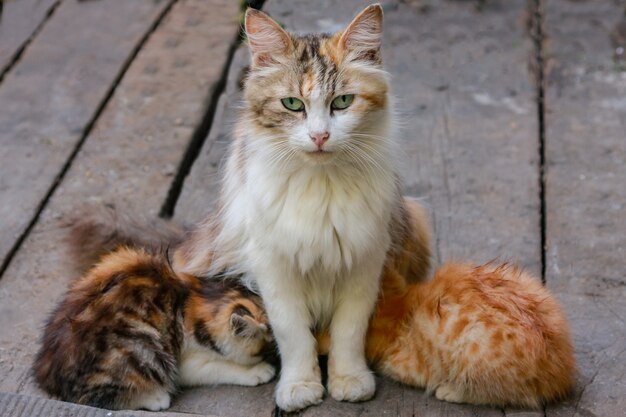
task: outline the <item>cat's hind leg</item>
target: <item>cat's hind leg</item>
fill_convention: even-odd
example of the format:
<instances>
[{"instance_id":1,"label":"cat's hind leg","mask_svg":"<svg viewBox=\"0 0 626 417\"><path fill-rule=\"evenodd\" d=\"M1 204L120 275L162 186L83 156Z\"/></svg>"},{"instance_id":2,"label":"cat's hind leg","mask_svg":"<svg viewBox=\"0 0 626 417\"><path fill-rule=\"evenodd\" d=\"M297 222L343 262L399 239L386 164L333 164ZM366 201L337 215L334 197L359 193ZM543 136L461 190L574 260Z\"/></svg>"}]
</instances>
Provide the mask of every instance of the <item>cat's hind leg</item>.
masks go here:
<instances>
[{"instance_id":1,"label":"cat's hind leg","mask_svg":"<svg viewBox=\"0 0 626 417\"><path fill-rule=\"evenodd\" d=\"M157 387L152 390L137 393L129 402L128 409L143 409L151 411L159 411L164 410L170 407L171 399L169 392L164 387Z\"/></svg>"},{"instance_id":2,"label":"cat's hind leg","mask_svg":"<svg viewBox=\"0 0 626 417\"><path fill-rule=\"evenodd\" d=\"M438 386L435 392L436 398L440 400L455 403L462 403L467 402L465 395L465 391L463 388L453 384L445 383Z\"/></svg>"},{"instance_id":3,"label":"cat's hind leg","mask_svg":"<svg viewBox=\"0 0 626 417\"><path fill-rule=\"evenodd\" d=\"M180 381L182 385L187 386L229 384L249 386L256 386L268 382L275 376L275 368L266 362L261 362L254 365L242 365L231 362L212 360L200 360L196 357L183 360L180 370Z\"/></svg>"}]
</instances>

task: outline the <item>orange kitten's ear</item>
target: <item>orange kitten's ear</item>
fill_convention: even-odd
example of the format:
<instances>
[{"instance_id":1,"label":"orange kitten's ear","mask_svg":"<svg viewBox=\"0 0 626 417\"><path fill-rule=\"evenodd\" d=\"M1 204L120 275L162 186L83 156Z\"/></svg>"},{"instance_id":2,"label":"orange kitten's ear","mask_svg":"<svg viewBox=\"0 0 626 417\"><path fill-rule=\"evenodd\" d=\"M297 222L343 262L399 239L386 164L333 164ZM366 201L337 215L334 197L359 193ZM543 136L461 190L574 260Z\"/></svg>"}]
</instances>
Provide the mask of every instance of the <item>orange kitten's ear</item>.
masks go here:
<instances>
[{"instance_id":1,"label":"orange kitten's ear","mask_svg":"<svg viewBox=\"0 0 626 417\"><path fill-rule=\"evenodd\" d=\"M253 60L253 66L265 66L271 63L276 55L288 52L293 46L289 35L271 18L266 14L253 8L248 8L245 17L245 29L249 47Z\"/></svg>"},{"instance_id":2,"label":"orange kitten's ear","mask_svg":"<svg viewBox=\"0 0 626 417\"><path fill-rule=\"evenodd\" d=\"M374 4L369 6L359 13L345 30L341 36L339 45L346 50L356 52L359 56L366 57L372 56L372 54L377 55L382 42L382 34L383 12L380 4Z\"/></svg>"}]
</instances>

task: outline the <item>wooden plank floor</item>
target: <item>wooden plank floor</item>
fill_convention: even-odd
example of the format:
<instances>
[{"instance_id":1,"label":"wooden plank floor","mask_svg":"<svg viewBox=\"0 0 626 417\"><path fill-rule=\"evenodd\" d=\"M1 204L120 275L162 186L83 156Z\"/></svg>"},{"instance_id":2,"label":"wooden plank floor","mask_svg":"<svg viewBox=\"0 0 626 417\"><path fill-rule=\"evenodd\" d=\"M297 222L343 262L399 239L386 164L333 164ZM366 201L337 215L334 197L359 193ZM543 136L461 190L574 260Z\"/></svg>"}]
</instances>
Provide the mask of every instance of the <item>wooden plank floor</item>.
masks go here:
<instances>
[{"instance_id":1,"label":"wooden plank floor","mask_svg":"<svg viewBox=\"0 0 626 417\"><path fill-rule=\"evenodd\" d=\"M206 98L212 96L222 77L222 69L228 60L229 51L238 34L238 5L226 0L188 0L176 2L134 60L56 191L42 212L36 224L0 279L0 391L37 394L30 373L30 365L37 348L37 340L45 317L63 293L71 277L64 265L63 245L59 243L64 234L63 219L79 212L81 203L114 203L135 211L156 214L168 195L172 180L198 125L202 123L207 106ZM220 7L221 13L213 13L214 7ZM6 84L0 86L0 95Z\"/></svg>"},{"instance_id":2,"label":"wooden plank floor","mask_svg":"<svg viewBox=\"0 0 626 417\"><path fill-rule=\"evenodd\" d=\"M0 215L3 219L0 229L3 238L0 242L0 271L4 270L20 243L34 223L43 205L58 183L58 178L63 175L73 154L78 150L129 61L168 4L167 2L113 0L108 2L84 2L70 1L62 3L2 82L0 90L0 140L2 144L0 151L0 197L5 203L0 208Z\"/></svg>"},{"instance_id":3,"label":"wooden plank floor","mask_svg":"<svg viewBox=\"0 0 626 417\"><path fill-rule=\"evenodd\" d=\"M558 294L570 317L580 370L576 395L566 404L548 409L547 416L596 415L601 416L626 415L626 73L624 63L614 62L612 53L618 46L611 43L611 34L619 26L626 42L626 2L604 2L595 5L558 0L546 3L546 34L548 41L546 55L551 71L547 74L546 107L546 166L547 252L546 279L548 287Z\"/></svg>"},{"instance_id":4,"label":"wooden plank floor","mask_svg":"<svg viewBox=\"0 0 626 417\"><path fill-rule=\"evenodd\" d=\"M436 260L469 259L479 262L496 258L516 260L543 278L564 304L572 324L580 373L577 390L570 400L538 412L448 404L417 390L379 378L376 399L360 404L344 404L328 399L298 416L626 416L626 103L626 71L617 49L626 37L626 1L512 0L465 1L445 0L384 0L385 17L385 59L402 124L400 139L405 155L402 165L406 193L421 198L430 210L436 237ZM43 321L72 278L64 267L63 220L87 203L114 203L133 211L166 214L186 223L198 221L211 209L217 191L220 163L230 141L233 121L241 104L240 80L249 60L244 46L236 50L239 12L237 2L226 0L176 0L117 2L65 0L54 1L8 0L0 24L0 80L0 340L0 416L97 416L158 415L154 413L110 413L48 399L34 386L29 370ZM180 393L167 415L205 415L236 417L280 415L272 400L273 383L257 387L202 387ZM331 1L267 0L262 7L288 28L303 32L340 29L368 0Z\"/></svg>"},{"instance_id":5,"label":"wooden plank floor","mask_svg":"<svg viewBox=\"0 0 626 417\"><path fill-rule=\"evenodd\" d=\"M35 37L36 33L43 25L59 4L59 0L23 0L19 1L13 1L3 2L2 13L0 16L0 80L5 74L19 58L31 39Z\"/></svg>"}]
</instances>

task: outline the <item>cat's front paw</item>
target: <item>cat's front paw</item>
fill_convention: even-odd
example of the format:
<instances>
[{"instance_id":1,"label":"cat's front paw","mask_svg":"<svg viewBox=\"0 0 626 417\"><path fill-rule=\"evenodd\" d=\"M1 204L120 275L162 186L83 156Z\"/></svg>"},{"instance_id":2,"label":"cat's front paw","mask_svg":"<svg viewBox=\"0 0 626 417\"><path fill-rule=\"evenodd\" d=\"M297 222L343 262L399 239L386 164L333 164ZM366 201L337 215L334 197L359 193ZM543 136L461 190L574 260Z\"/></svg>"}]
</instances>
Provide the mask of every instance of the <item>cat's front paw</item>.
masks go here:
<instances>
[{"instance_id":1,"label":"cat's front paw","mask_svg":"<svg viewBox=\"0 0 626 417\"><path fill-rule=\"evenodd\" d=\"M375 379L373 374L368 369L357 373L341 375L337 374L329 375L328 390L332 397L338 401L346 401L353 402L364 401L372 398L375 393Z\"/></svg>"},{"instance_id":2,"label":"cat's front paw","mask_svg":"<svg viewBox=\"0 0 626 417\"><path fill-rule=\"evenodd\" d=\"M249 386L254 386L266 383L270 381L274 376L276 371L273 366L266 362L261 362L249 368L250 382Z\"/></svg>"},{"instance_id":3,"label":"cat's front paw","mask_svg":"<svg viewBox=\"0 0 626 417\"><path fill-rule=\"evenodd\" d=\"M320 382L315 380L307 380L285 381L281 379L278 384L276 390L276 402L279 408L287 412L295 411L303 409L309 406L321 403L323 398L324 388Z\"/></svg>"}]
</instances>

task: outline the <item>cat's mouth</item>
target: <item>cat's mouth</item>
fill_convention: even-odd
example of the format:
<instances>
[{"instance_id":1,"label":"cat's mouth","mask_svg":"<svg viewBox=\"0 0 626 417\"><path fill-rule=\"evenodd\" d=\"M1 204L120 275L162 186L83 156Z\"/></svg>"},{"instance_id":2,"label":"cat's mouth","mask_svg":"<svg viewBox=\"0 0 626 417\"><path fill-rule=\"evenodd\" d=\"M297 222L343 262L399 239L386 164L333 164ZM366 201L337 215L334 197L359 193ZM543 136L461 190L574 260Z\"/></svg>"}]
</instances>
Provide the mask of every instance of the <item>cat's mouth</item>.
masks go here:
<instances>
[{"instance_id":1,"label":"cat's mouth","mask_svg":"<svg viewBox=\"0 0 626 417\"><path fill-rule=\"evenodd\" d=\"M311 151L306 151L305 154L311 158L315 159L315 160L328 158L329 157L333 155L333 152L322 149L317 149L319 150Z\"/></svg>"},{"instance_id":2,"label":"cat's mouth","mask_svg":"<svg viewBox=\"0 0 626 417\"><path fill-rule=\"evenodd\" d=\"M319 149L315 151L307 151L306 154L309 155L316 156L325 155L329 155L333 153L324 149Z\"/></svg>"}]
</instances>

